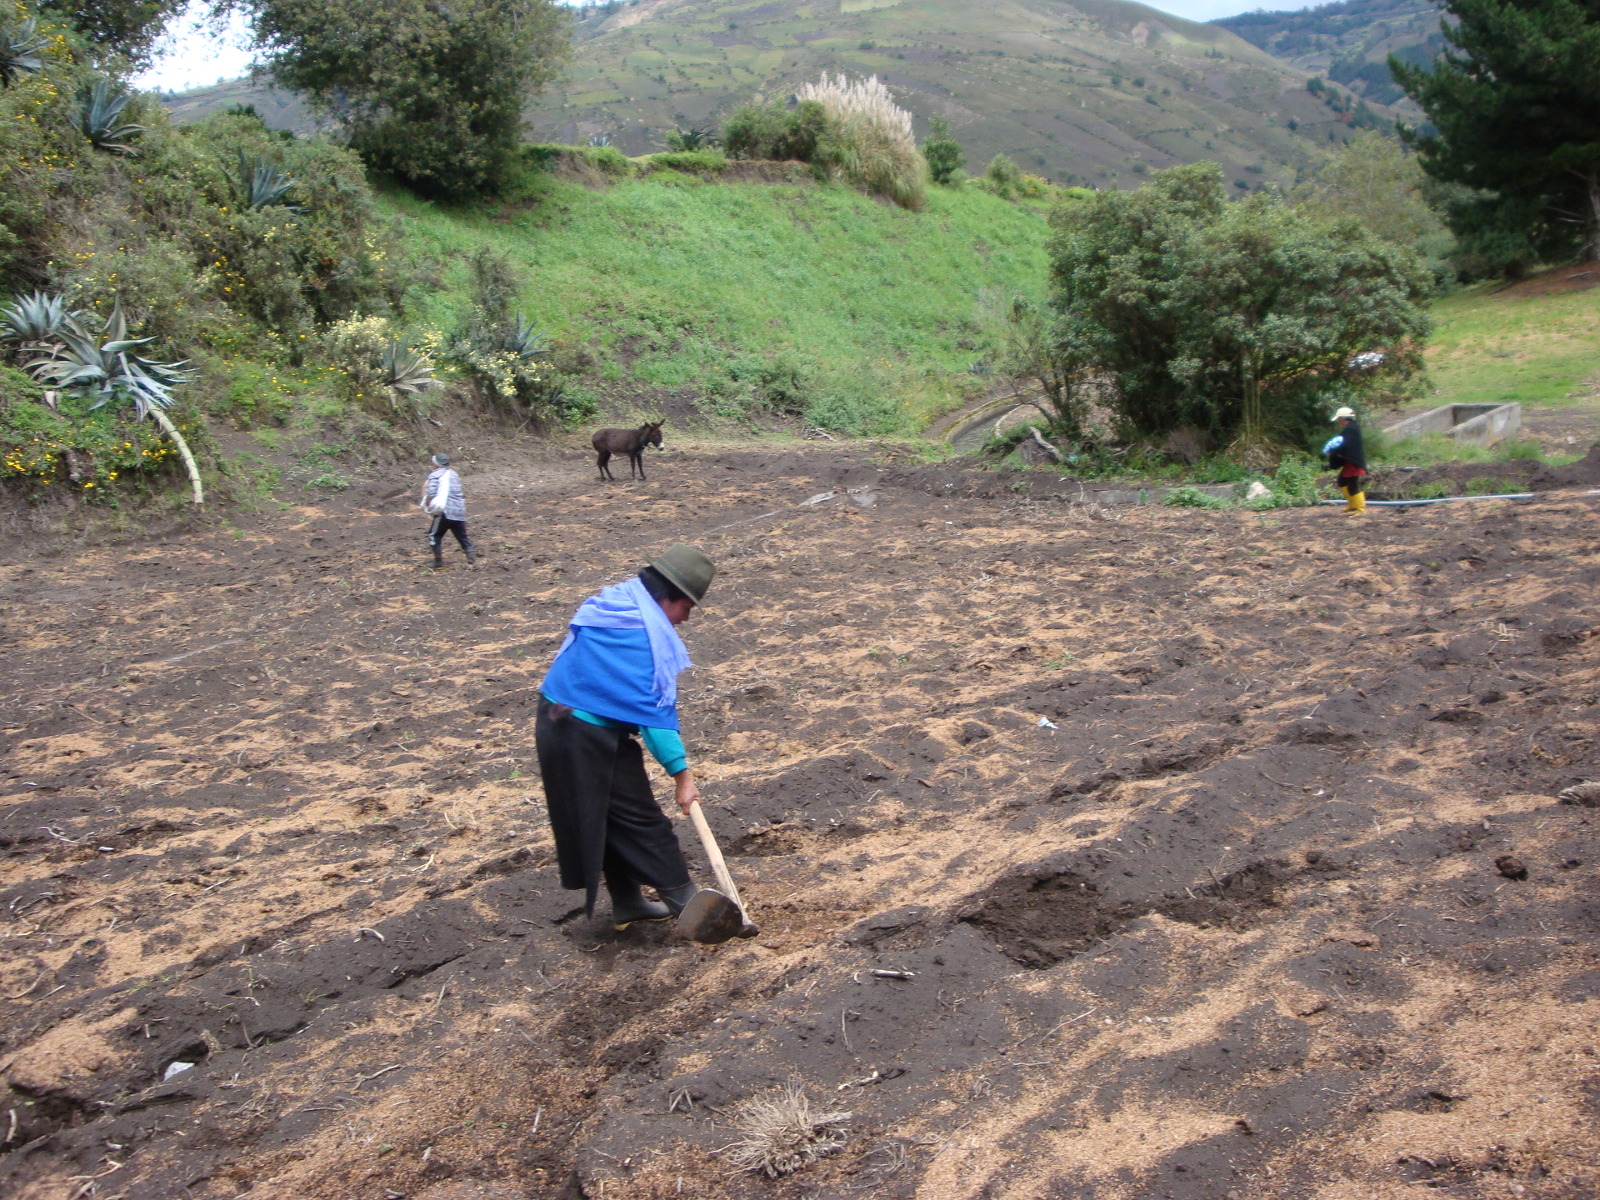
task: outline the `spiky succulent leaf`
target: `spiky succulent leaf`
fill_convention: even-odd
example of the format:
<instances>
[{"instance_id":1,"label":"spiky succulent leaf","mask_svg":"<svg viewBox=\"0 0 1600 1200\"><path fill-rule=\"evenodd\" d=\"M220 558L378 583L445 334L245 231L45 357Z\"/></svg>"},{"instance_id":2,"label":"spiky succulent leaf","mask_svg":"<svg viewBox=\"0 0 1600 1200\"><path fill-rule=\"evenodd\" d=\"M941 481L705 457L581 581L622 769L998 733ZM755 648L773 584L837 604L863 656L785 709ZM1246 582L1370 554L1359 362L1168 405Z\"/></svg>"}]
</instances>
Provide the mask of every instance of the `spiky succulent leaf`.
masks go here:
<instances>
[{"instance_id":1,"label":"spiky succulent leaf","mask_svg":"<svg viewBox=\"0 0 1600 1200\"><path fill-rule=\"evenodd\" d=\"M35 18L28 18L15 25L7 27L0 35L0 87L7 87L22 74L42 70L43 61L39 54L46 41L38 32Z\"/></svg>"},{"instance_id":2,"label":"spiky succulent leaf","mask_svg":"<svg viewBox=\"0 0 1600 1200\"><path fill-rule=\"evenodd\" d=\"M380 365L383 372L385 385L395 391L410 394L415 393L437 384L432 365L424 354L410 349L405 339L392 338L380 354Z\"/></svg>"},{"instance_id":3,"label":"spiky succulent leaf","mask_svg":"<svg viewBox=\"0 0 1600 1200\"><path fill-rule=\"evenodd\" d=\"M518 314L515 325L507 336L506 349L525 361L548 354L550 349L546 336L542 331L536 330L523 314Z\"/></svg>"},{"instance_id":4,"label":"spiky succulent leaf","mask_svg":"<svg viewBox=\"0 0 1600 1200\"><path fill-rule=\"evenodd\" d=\"M108 79L103 78L90 85L86 85L79 91L81 128L88 139L96 148L114 153L131 154L135 149L126 140L143 132L143 127L137 124L120 122L122 112L131 98L131 94Z\"/></svg>"},{"instance_id":5,"label":"spiky succulent leaf","mask_svg":"<svg viewBox=\"0 0 1600 1200\"><path fill-rule=\"evenodd\" d=\"M607 147L612 145L612 141L609 135L598 133L590 136L587 140L588 147Z\"/></svg>"},{"instance_id":6,"label":"spiky succulent leaf","mask_svg":"<svg viewBox=\"0 0 1600 1200\"><path fill-rule=\"evenodd\" d=\"M280 168L259 157L250 163L241 148L237 153L237 175L235 185L241 207L253 210L281 204L296 212L295 206L287 204L287 194L296 186L297 181L283 172Z\"/></svg>"},{"instance_id":7,"label":"spiky succulent leaf","mask_svg":"<svg viewBox=\"0 0 1600 1200\"><path fill-rule=\"evenodd\" d=\"M36 291L29 295L18 299L11 305L0 309L0 340L26 344L49 342L56 337L64 321L73 314L67 309L64 296Z\"/></svg>"},{"instance_id":8,"label":"spiky succulent leaf","mask_svg":"<svg viewBox=\"0 0 1600 1200\"><path fill-rule=\"evenodd\" d=\"M93 409L120 399L132 400L138 418L147 417L152 409L167 409L173 402L171 389L192 377L184 362L156 362L130 352L153 339L127 337L126 321L119 302L98 336L83 325L82 314L66 314L55 335L59 342L47 352L24 366L42 385L76 397L94 400Z\"/></svg>"}]
</instances>

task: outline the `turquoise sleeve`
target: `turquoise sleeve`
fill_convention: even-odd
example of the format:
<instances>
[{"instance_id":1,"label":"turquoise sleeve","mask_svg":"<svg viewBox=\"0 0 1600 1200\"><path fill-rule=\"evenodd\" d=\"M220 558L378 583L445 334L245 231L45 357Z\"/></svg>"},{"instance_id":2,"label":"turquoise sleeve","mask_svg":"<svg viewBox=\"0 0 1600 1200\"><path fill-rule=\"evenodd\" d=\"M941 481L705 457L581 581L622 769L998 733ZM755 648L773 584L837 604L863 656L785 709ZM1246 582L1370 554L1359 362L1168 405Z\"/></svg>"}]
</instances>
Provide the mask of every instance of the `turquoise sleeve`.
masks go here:
<instances>
[{"instance_id":1,"label":"turquoise sleeve","mask_svg":"<svg viewBox=\"0 0 1600 1200\"><path fill-rule=\"evenodd\" d=\"M686 751L679 732L674 730L650 727L640 727L640 734L645 746L669 775L676 775L687 767Z\"/></svg>"}]
</instances>

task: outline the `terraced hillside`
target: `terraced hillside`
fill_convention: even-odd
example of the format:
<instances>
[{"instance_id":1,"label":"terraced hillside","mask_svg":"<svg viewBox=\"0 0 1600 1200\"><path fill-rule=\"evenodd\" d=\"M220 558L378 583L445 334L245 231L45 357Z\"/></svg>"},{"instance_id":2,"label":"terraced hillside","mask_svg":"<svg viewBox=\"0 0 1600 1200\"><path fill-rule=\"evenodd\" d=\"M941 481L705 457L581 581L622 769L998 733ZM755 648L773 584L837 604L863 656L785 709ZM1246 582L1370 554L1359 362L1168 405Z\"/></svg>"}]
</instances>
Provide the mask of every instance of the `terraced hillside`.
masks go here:
<instances>
[{"instance_id":1,"label":"terraced hillside","mask_svg":"<svg viewBox=\"0 0 1600 1200\"><path fill-rule=\"evenodd\" d=\"M1060 183L1130 186L1151 169L1207 159L1221 162L1241 191L1269 180L1287 182L1352 133L1350 118L1306 91L1304 74L1215 25L1192 23L1125 0L1004 0L984 7L951 0L644 0L613 12L591 10L575 25L576 55L564 79L529 110L535 139L571 143L602 134L631 155L662 149L673 128L714 127L735 105L783 96L825 71L884 76L925 135L928 116L944 114L965 147L969 168L979 170L998 152ZM180 121L248 101L281 128L308 129L307 113L270 89L241 80L169 98L168 107Z\"/></svg>"},{"instance_id":2,"label":"terraced hillside","mask_svg":"<svg viewBox=\"0 0 1600 1200\"><path fill-rule=\"evenodd\" d=\"M1212 22L1300 70L1329 77L1369 101L1413 109L1387 68L1387 58L1392 53L1407 61L1423 63L1431 60L1444 46L1438 8L1427 0L1345 0L1305 10L1244 13Z\"/></svg>"},{"instance_id":3,"label":"terraced hillside","mask_svg":"<svg viewBox=\"0 0 1600 1200\"><path fill-rule=\"evenodd\" d=\"M631 154L660 148L672 127L714 124L739 102L784 96L825 70L884 76L923 129L930 114L945 115L977 168L1001 151L1059 182L1131 184L1148 169L1204 159L1223 161L1230 175L1250 182L1288 178L1348 131L1340 117L1304 90L1302 75L1213 25L1196 24L1123 0L1003 0L988 6L941 0L644 0L607 16L598 11L580 26L576 56L564 85L547 93L532 114L537 136L568 142L603 133Z\"/></svg>"}]
</instances>

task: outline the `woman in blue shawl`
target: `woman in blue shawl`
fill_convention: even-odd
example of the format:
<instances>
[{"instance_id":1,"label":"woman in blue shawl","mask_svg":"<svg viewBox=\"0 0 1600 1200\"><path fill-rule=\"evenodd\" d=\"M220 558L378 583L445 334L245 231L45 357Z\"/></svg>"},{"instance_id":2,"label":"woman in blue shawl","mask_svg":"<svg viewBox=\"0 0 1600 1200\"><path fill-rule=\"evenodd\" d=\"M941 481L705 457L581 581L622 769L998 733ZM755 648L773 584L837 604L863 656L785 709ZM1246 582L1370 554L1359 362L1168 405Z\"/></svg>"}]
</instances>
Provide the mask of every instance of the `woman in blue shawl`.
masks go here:
<instances>
[{"instance_id":1,"label":"woman in blue shawl","mask_svg":"<svg viewBox=\"0 0 1600 1200\"><path fill-rule=\"evenodd\" d=\"M586 891L586 910L591 916L602 874L612 901L612 922L619 930L638 920L666 920L681 910L695 891L674 829L652 794L636 733L675 783L675 800L684 813L699 798L678 729L677 675L692 664L676 629L703 599L716 568L698 548L675 544L630 580L609 587L581 604L542 687L534 734L563 888ZM654 886L664 902L646 899L640 885Z\"/></svg>"}]
</instances>

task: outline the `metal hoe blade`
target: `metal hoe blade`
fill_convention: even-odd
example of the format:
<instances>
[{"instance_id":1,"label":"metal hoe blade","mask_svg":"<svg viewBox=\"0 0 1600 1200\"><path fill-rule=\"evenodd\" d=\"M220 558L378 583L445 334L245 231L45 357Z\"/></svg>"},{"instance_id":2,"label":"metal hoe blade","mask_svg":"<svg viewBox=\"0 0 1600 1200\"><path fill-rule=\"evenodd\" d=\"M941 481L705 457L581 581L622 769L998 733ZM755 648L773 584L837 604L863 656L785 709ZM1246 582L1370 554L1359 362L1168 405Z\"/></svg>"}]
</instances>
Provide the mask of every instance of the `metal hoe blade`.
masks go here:
<instances>
[{"instance_id":1,"label":"metal hoe blade","mask_svg":"<svg viewBox=\"0 0 1600 1200\"><path fill-rule=\"evenodd\" d=\"M719 944L739 935L746 924L742 909L728 897L713 889L702 889L693 896L677 918L677 932L690 940L706 944Z\"/></svg>"},{"instance_id":2,"label":"metal hoe blade","mask_svg":"<svg viewBox=\"0 0 1600 1200\"><path fill-rule=\"evenodd\" d=\"M721 889L700 889L690 900L677 919L677 931L688 939L707 944L717 944L734 937L749 938L757 936L759 929L747 919L735 885L698 802L691 804L689 814Z\"/></svg>"}]
</instances>

